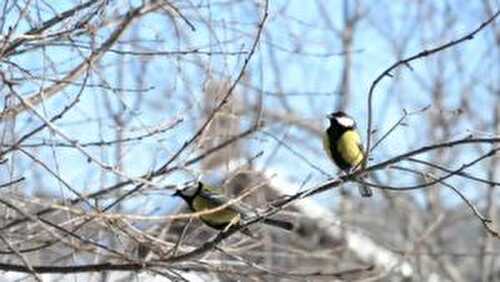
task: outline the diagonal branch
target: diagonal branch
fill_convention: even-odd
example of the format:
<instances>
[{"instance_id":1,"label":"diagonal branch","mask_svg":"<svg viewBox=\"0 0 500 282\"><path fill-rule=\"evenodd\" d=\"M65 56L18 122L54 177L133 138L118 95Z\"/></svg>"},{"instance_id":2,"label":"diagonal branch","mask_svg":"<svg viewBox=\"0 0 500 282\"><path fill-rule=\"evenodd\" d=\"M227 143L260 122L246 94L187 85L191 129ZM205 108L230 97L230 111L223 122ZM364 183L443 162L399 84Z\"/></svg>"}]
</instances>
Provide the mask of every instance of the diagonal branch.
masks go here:
<instances>
[{"instance_id":1,"label":"diagonal branch","mask_svg":"<svg viewBox=\"0 0 500 282\"><path fill-rule=\"evenodd\" d=\"M368 97L368 118L366 150L367 154L366 154L364 162L366 163L368 159L369 152L371 151L371 145L373 106L373 99L374 91L379 82L386 76L390 77L390 74L393 70L402 65L406 65L409 66L409 63L415 60L429 56L462 43L468 40L472 40L474 36L495 20L500 14L500 10L495 13L495 14L479 25L476 29L469 33L459 38L429 50L424 50L414 55L396 62L380 74L372 83L369 90ZM365 167L366 165L362 166Z\"/></svg>"},{"instance_id":2,"label":"diagonal branch","mask_svg":"<svg viewBox=\"0 0 500 282\"><path fill-rule=\"evenodd\" d=\"M31 104L32 106L36 106L46 99L50 98L64 89L69 84L65 81L74 81L85 72L108 51L111 47L119 38L135 18L141 15L145 7L142 6L128 12L118 26L101 46L90 54L87 58L58 82L25 99L27 103ZM26 106L22 103L18 103L18 104L8 108L0 113L0 120L10 119L15 118L18 114L23 112L26 110Z\"/></svg>"}]
</instances>

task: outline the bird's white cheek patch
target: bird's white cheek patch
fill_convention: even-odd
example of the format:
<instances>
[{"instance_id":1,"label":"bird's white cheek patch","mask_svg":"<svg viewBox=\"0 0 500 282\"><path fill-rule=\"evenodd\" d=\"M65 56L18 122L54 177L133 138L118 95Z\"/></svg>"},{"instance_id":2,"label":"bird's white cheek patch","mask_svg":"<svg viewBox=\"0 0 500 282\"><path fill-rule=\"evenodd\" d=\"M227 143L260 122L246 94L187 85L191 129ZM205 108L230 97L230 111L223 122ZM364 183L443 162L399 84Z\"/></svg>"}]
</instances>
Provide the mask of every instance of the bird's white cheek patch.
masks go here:
<instances>
[{"instance_id":1,"label":"bird's white cheek patch","mask_svg":"<svg viewBox=\"0 0 500 282\"><path fill-rule=\"evenodd\" d=\"M339 117L336 119L339 124L345 127L353 127L354 125L354 120L348 117Z\"/></svg>"}]
</instances>

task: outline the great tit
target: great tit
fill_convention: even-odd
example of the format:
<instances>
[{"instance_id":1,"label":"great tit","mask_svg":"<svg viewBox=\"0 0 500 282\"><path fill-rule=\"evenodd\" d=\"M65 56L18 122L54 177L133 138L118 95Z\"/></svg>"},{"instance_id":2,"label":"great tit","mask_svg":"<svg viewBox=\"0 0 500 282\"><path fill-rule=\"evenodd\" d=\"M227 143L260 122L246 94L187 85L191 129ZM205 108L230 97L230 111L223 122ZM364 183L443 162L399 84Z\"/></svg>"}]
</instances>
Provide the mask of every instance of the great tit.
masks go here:
<instances>
[{"instance_id":1,"label":"great tit","mask_svg":"<svg viewBox=\"0 0 500 282\"><path fill-rule=\"evenodd\" d=\"M347 173L354 169L359 169L364 157L363 149L360 136L356 130L356 123L353 118L352 118L343 112L339 111L329 114L327 117L330 123L323 137L323 146L330 159L342 170ZM360 192L363 197L368 197L372 196L372 192L370 188L365 186L360 186Z\"/></svg>"},{"instance_id":2,"label":"great tit","mask_svg":"<svg viewBox=\"0 0 500 282\"><path fill-rule=\"evenodd\" d=\"M187 203L193 212L198 212L215 208L222 205L228 201L221 193L217 192L215 187L211 187L199 181L188 183L177 189L173 196L179 196ZM229 224L233 224L232 226L237 227L240 223L240 219L244 219L250 216L251 214L250 210L235 204L218 211L202 215L199 218L207 225L218 230L224 230ZM261 222L269 225L287 230L292 230L294 226L291 222L286 221L264 218Z\"/></svg>"}]
</instances>

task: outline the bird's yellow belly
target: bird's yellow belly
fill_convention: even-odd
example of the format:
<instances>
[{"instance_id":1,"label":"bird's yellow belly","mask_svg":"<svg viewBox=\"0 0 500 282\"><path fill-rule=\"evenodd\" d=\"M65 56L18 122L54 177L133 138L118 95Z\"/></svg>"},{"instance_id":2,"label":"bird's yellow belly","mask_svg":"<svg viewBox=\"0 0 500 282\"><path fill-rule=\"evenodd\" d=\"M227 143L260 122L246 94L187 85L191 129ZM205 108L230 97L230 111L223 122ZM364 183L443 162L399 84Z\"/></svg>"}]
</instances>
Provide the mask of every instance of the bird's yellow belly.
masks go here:
<instances>
[{"instance_id":1,"label":"bird's yellow belly","mask_svg":"<svg viewBox=\"0 0 500 282\"><path fill-rule=\"evenodd\" d=\"M360 147L360 137L356 132L352 131L346 131L340 138L337 144L337 150L345 162L346 162L352 166L350 167L354 167L359 165L363 159L363 153Z\"/></svg>"}]
</instances>

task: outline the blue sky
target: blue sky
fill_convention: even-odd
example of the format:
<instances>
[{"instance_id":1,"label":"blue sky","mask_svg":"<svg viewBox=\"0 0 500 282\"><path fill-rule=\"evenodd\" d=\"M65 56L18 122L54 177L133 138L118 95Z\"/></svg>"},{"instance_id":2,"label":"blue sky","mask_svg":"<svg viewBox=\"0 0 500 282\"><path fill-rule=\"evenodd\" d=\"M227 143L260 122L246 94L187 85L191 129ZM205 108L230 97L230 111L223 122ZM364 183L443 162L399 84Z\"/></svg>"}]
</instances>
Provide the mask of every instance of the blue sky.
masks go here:
<instances>
[{"instance_id":1,"label":"blue sky","mask_svg":"<svg viewBox=\"0 0 500 282\"><path fill-rule=\"evenodd\" d=\"M242 65L244 56L196 55L151 57L145 69L141 57L121 56L109 53L99 62L101 69L92 73L89 82L97 84L107 83L111 86L131 89L154 87L138 96L128 91L112 91L89 87L85 90L80 103L56 125L81 142L115 139L115 126L105 106L107 100L115 112L125 108L125 118L130 121L125 129L125 136L135 136L145 132L144 128L155 127L182 117L185 121L174 129L158 136L127 145L123 156L124 170L133 175L140 175L157 167L177 150L195 131L202 107L203 91L207 70L216 78L233 80ZM324 124L324 115L335 110L343 56L328 55L342 52L339 38L328 27L320 11L323 7L337 29L342 25L342 1L322 1L328 4L319 9L316 1L295 1L271 1L270 12L261 43L248 68L248 81L265 91L302 92L328 92L332 95L294 96L287 99L290 109L305 120L315 124ZM381 132L387 130L401 115L403 108L410 111L431 105L430 111L440 111L447 120L456 119L446 140L464 136L468 129L477 129L477 125L490 120L495 97L489 92L487 86L499 87L498 51L492 51L493 34L491 29L486 29L473 40L431 57L411 63L413 71L403 67L398 70L399 79L385 78L377 88L374 101L374 126ZM385 37L400 38L406 46L403 56L411 55L425 48L431 48L470 31L486 18L479 2L460 1L446 5L439 2L418 9L414 2L368 1L363 3L367 14L355 31L352 77L352 95L347 111L356 118L362 135L366 138L366 97L370 85L377 75L395 61L393 46ZM213 52L243 51L250 48L259 18L255 4L250 1L228 6L218 6L212 1L212 10L186 7L183 11L196 27L194 32L178 17L173 24L169 18L158 14L145 17L128 30L117 49L144 51L200 49ZM35 151L67 180L84 191L97 190L115 181L117 176L101 172L97 166L90 166L80 152L72 149L45 148ZM373 155L376 161L432 142L426 114L409 118L407 127L399 128ZM67 47L50 47L12 59L17 63L35 69L52 64L58 68L69 69L82 61L77 52ZM273 125L269 128L278 136L290 133L290 146L299 151L317 165L336 172L334 167L322 154L320 140L297 127ZM312 185L326 179L282 148L270 165L286 178L299 183L313 172ZM34 179L44 171L20 155L14 170L2 170L3 175L24 175ZM63 94L44 103L47 116L51 116L76 95L80 87L68 86ZM431 85L440 74L446 83L446 93L442 109L436 108L431 89L421 85ZM250 154L264 150L263 161L276 144L259 134L251 139ZM89 152L107 162L114 163L114 148L88 148ZM21 135L41 123L37 120L29 120L25 114L16 124L16 132ZM472 116L454 116L451 112L461 107L466 89ZM287 111L275 97L265 96L265 106L278 112ZM43 187L58 194L57 180L42 175ZM463 149L455 161L459 163L477 155L476 149ZM239 88L235 97L254 101L257 93ZM39 83L24 83L18 90L28 95L40 87ZM190 175L181 172L161 181L167 185ZM46 130L35 139L61 140ZM112 29L100 30L96 40L99 45ZM47 72L33 71L39 75L47 75L53 78L61 77L49 68ZM185 161L199 152L191 147L181 159ZM405 177L389 180L393 185L410 180ZM52 7L61 11L68 8L64 1ZM144 42L132 44L125 39L138 37ZM41 188L30 180L26 190ZM479 165L473 173L484 174L485 168ZM211 176L195 167L192 173ZM132 106L140 99L141 107L137 112ZM462 64L452 63L457 53ZM467 189L470 196L476 196L476 189ZM82 37L76 39L88 44L90 38ZM181 40L175 40L176 31L183 35ZM491 126L479 130L494 133ZM47 9L42 19L52 15ZM121 73L124 79L120 82L117 78ZM81 49L82 54L88 54L89 50ZM444 20L446 14L453 24ZM144 84L138 86L141 76ZM18 31L27 30L22 25ZM202 5L210 2L197 1Z\"/></svg>"}]
</instances>

